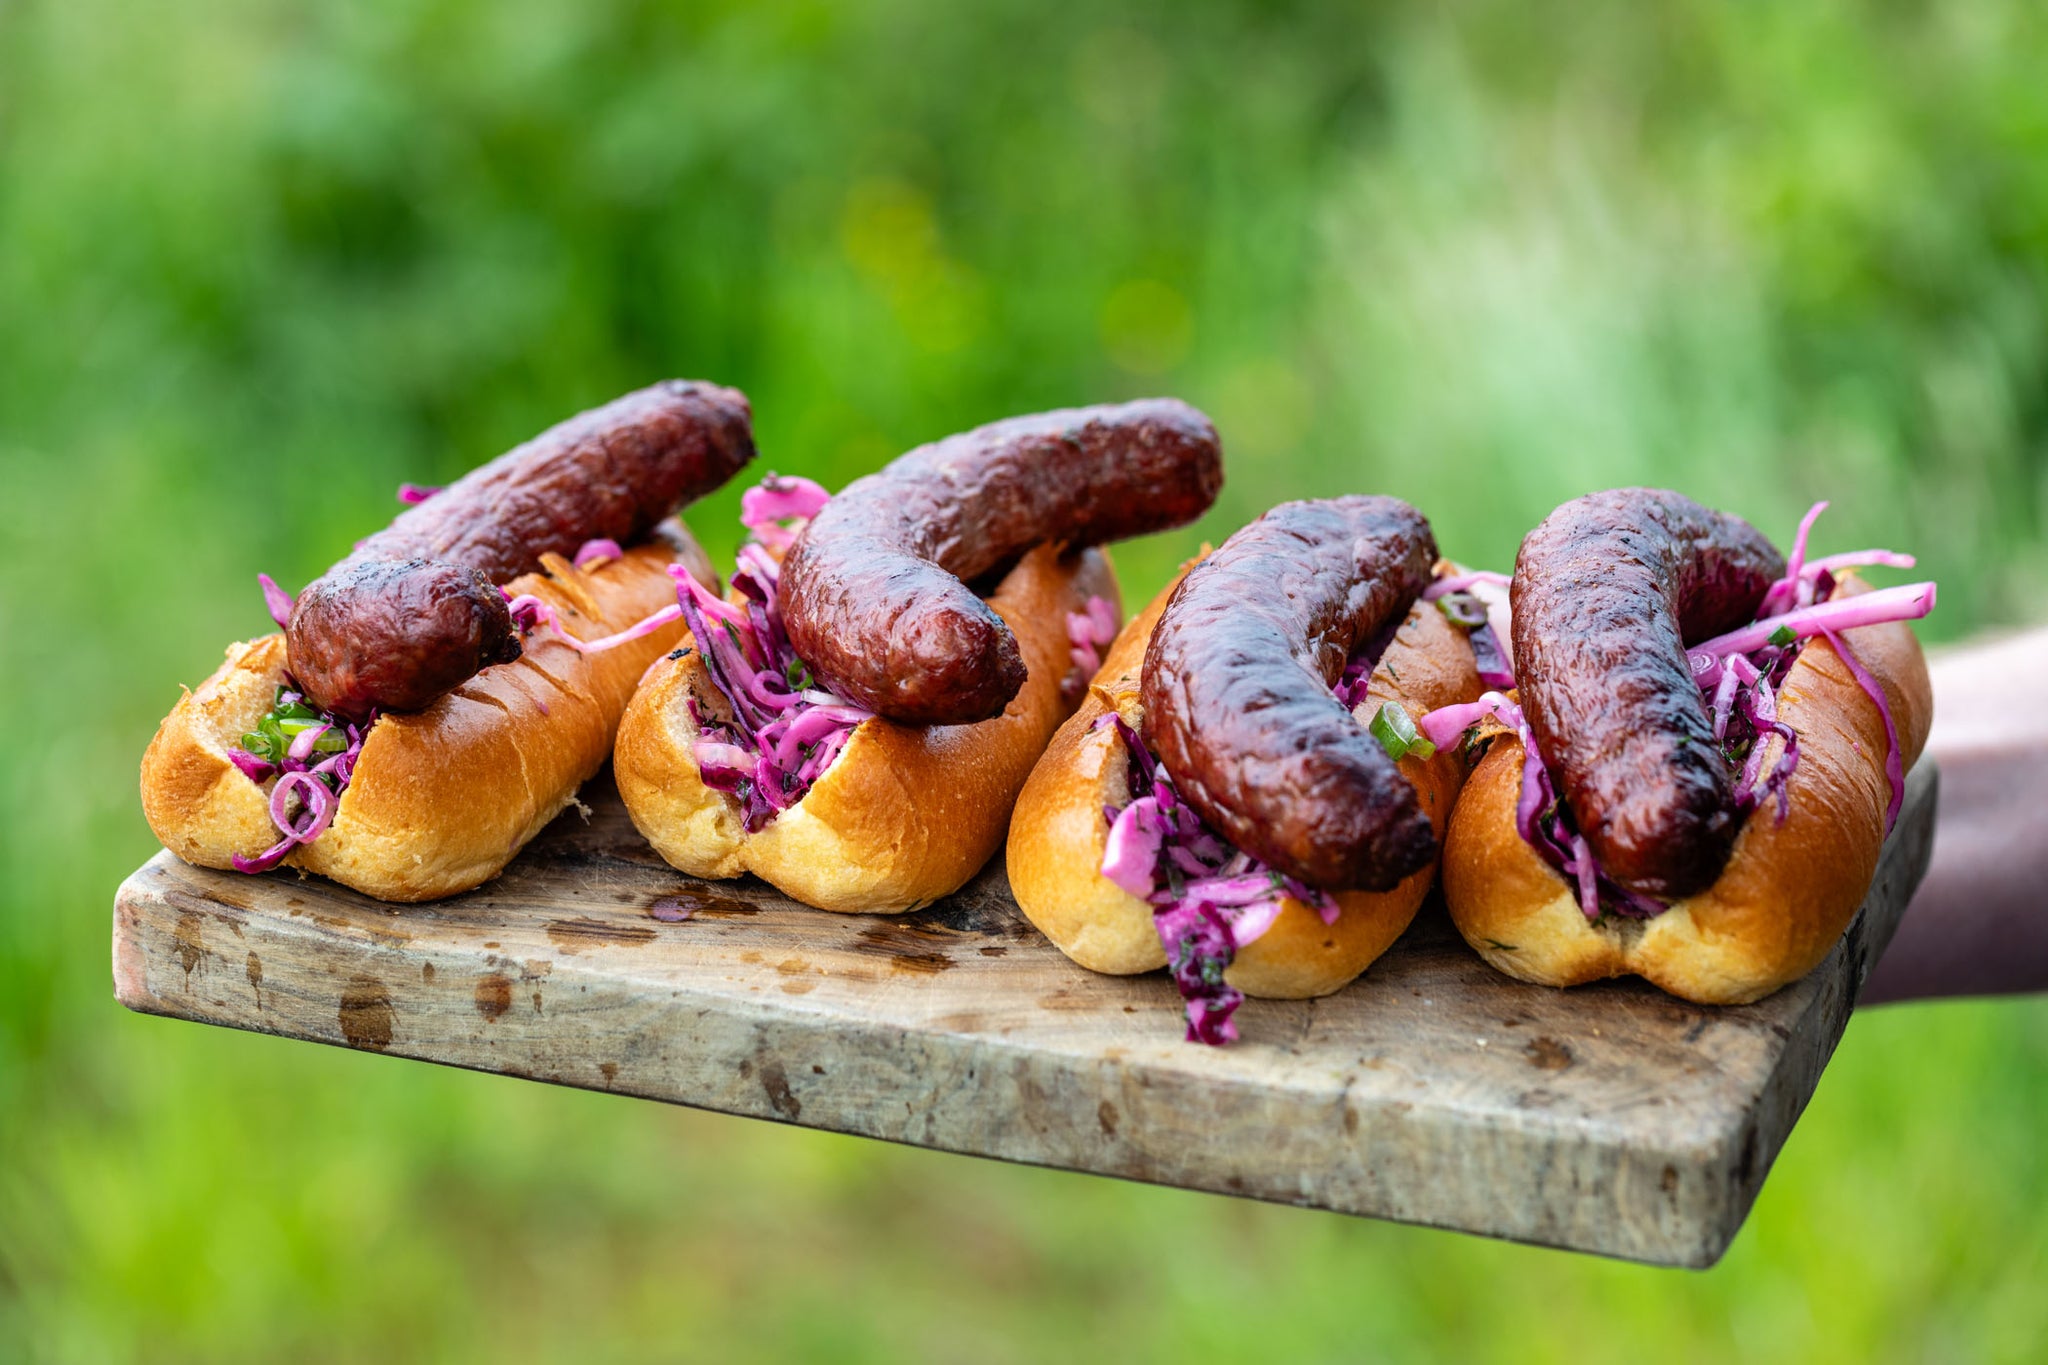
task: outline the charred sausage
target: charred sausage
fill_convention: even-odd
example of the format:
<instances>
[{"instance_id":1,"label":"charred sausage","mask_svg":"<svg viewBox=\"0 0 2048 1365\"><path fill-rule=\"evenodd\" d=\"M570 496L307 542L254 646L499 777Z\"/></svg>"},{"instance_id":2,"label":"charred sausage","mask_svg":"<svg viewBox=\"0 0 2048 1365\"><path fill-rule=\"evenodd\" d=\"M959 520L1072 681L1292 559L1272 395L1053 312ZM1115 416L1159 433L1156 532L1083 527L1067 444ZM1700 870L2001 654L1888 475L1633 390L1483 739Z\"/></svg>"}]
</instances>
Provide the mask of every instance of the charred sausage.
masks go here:
<instances>
[{"instance_id":1,"label":"charred sausage","mask_svg":"<svg viewBox=\"0 0 2048 1365\"><path fill-rule=\"evenodd\" d=\"M1402 620L1430 579L1437 551L1429 523L1413 507L1389 497L1357 496L1280 505L1233 536L1188 574L1162 613L1147 650L1141 684L1146 739L1194 810L1231 844L1316 887L1384 891L1427 865L1436 853L1435 836L1413 790L1384 748L1331 692L1352 652Z\"/></svg>"},{"instance_id":2,"label":"charred sausage","mask_svg":"<svg viewBox=\"0 0 2048 1365\"><path fill-rule=\"evenodd\" d=\"M1148 401L1066 410L1002 421L913 450L838 494L801 533L784 564L781 580L786 627L798 654L841 694L893 720L913 724L973 723L999 715L1024 682L1025 669L1010 629L967 584L1008 566L1034 545L1051 541L1081 547L1170 528L1195 519L1213 502L1222 482L1220 442L1203 414L1174 399Z\"/></svg>"},{"instance_id":3,"label":"charred sausage","mask_svg":"<svg viewBox=\"0 0 2048 1365\"><path fill-rule=\"evenodd\" d=\"M747 399L735 390L698 382L666 381L570 419L470 474L397 518L299 595L287 625L288 668L310 700L335 715L361 716L373 709L419 711L485 667L520 657L520 641L498 585L539 568L542 553L572 554L586 541L603 537L627 543L645 535L675 508L722 485L755 455Z\"/></svg>"},{"instance_id":4,"label":"charred sausage","mask_svg":"<svg viewBox=\"0 0 2048 1365\"><path fill-rule=\"evenodd\" d=\"M1524 539L1512 581L1513 640L1521 704L1539 753L1603 871L1625 888L1650 896L1673 898L1701 892L1719 877L1739 828L1731 772L1715 740L1708 708L1690 674L1685 647L1752 621L1767 589L1786 571L1784 557L1750 524L1666 490L1628 489L1591 494L1563 505Z\"/></svg>"}]
</instances>

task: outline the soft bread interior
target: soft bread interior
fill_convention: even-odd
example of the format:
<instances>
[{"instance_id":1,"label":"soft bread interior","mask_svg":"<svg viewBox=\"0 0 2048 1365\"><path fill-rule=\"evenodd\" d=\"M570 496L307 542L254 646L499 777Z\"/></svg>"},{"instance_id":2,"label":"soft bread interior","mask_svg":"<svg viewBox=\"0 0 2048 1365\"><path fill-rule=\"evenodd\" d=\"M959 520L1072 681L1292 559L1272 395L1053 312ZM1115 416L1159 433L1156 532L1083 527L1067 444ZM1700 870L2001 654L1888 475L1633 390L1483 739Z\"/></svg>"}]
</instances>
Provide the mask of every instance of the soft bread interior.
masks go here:
<instances>
[{"instance_id":1,"label":"soft bread interior","mask_svg":"<svg viewBox=\"0 0 2048 1365\"><path fill-rule=\"evenodd\" d=\"M799 901L830 911L881 913L909 911L960 888L1000 847L1014 798L1051 733L1073 708L1060 689L1070 666L1066 616L1100 596L1122 611L1111 561L1101 548L1068 555L1053 545L1027 553L987 600L1016 635L1029 674L1023 687L999 718L964 726L904 726L876 718L860 724L839 756L797 804L749 835L733 800L703 784L693 755L698 732L687 711L692 694L708 709L720 703L696 653L658 663L628 709L617 739L614 773L633 823L668 862L689 875L722 879L752 872Z\"/></svg>"},{"instance_id":2,"label":"soft bread interior","mask_svg":"<svg viewBox=\"0 0 2048 1365\"><path fill-rule=\"evenodd\" d=\"M1588 922L1571 885L1520 838L1514 823L1524 752L1513 736L1496 739L1476 769L1454 814L1444 862L1445 895L1453 920L1469 943L1495 967L1516 978L1558 987L1637 974L1672 994L1705 1005L1755 1001L1813 970L1837 942L1868 892L1881 852L1890 791L1883 764L1888 742L1879 711L1825 638L1804 646L1779 693L1779 713L1801 739L1785 820L1777 820L1775 803L1752 812L1738 837L1727 867L1714 886L1645 921L1610 915ZM1910 624L1894 622L1848 630L1843 637L1885 691L1907 768L1918 759L1932 720L1932 698L1924 659ZM1844 575L1839 594L1868 591L1860 578ZM1774 763L1784 744L1774 737L1764 762Z\"/></svg>"}]
</instances>

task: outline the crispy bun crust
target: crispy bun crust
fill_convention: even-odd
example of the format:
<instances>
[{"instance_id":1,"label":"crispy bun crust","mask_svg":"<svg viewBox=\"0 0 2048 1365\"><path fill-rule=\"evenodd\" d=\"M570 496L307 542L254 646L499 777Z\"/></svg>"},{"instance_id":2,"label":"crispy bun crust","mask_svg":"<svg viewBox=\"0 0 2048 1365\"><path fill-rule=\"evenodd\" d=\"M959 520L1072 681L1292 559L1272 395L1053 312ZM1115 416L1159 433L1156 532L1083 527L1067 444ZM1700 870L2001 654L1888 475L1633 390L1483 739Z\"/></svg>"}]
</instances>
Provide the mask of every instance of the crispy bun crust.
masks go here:
<instances>
[{"instance_id":1,"label":"crispy bun crust","mask_svg":"<svg viewBox=\"0 0 2048 1365\"><path fill-rule=\"evenodd\" d=\"M1013 801L1048 739L1071 709L1060 688L1070 666L1066 616L1099 595L1121 610L1119 591L1107 553L1097 548L1066 556L1049 544L1028 552L988 600L1018 640L1029 675L1001 716L966 726L907 726L876 718L860 724L840 755L798 803L749 836L731 798L702 784L693 754L697 732L686 707L692 692L703 702L716 695L697 653L659 662L628 708L616 745L615 770L621 795L637 828L670 864L693 877L728 878L752 872L799 901L830 911L892 914L915 909L964 885L1000 846Z\"/></svg>"},{"instance_id":2,"label":"crispy bun crust","mask_svg":"<svg viewBox=\"0 0 2048 1365\"><path fill-rule=\"evenodd\" d=\"M529 635L520 660L486 669L420 713L383 715L374 723L330 828L286 857L286 865L317 873L382 901L417 902L464 892L497 875L520 849L571 802L579 785L601 768L627 701L647 667L686 636L679 623L598 655L582 656L545 629ZM164 846L188 863L226 869L236 854L255 856L280 837L268 815L268 793L235 768L225 753L268 710L287 663L282 633L229 647L225 664L163 720L142 761L141 788L145 816ZM676 600L666 566L675 559L710 572L700 550L655 539L585 572L550 554L542 571L507 584L512 594L532 593L556 607L567 630L589 640L622 630Z\"/></svg>"},{"instance_id":3,"label":"crispy bun crust","mask_svg":"<svg viewBox=\"0 0 2048 1365\"><path fill-rule=\"evenodd\" d=\"M1136 974L1165 967L1167 958L1153 926L1153 908L1100 875L1108 828L1103 809L1130 800L1124 751L1113 726L1094 727L1113 707L1134 729L1143 722L1139 674L1157 618L1192 561L1119 635L1079 712L1061 727L1031 775L1012 817L1006 864L1013 893L1027 917L1063 952L1085 968L1111 974ZM1248 996L1300 999L1328 994L1347 985L1388 949L1411 922L1435 875L1434 863L1384 893L1340 892L1338 921L1327 927L1315 912L1290 898L1267 933L1239 951L1225 978ZM1416 603L1372 676L1367 700L1354 714L1368 725L1382 704L1397 700L1417 719L1429 709L1476 698L1482 691L1468 645L1433 604ZM1410 757L1398 764L1440 837L1463 780L1461 760L1448 748L1426 762Z\"/></svg>"},{"instance_id":4,"label":"crispy bun crust","mask_svg":"<svg viewBox=\"0 0 2048 1365\"><path fill-rule=\"evenodd\" d=\"M1887 740L1880 714L1831 645L1817 637L1805 646L1782 687L1778 709L1800 738L1800 760L1789 780L1790 812L1780 824L1773 808L1761 808L1744 823L1725 871L1713 886L1645 922L1609 915L1588 923L1570 884L1521 839L1514 824L1524 749L1512 735L1497 739L1474 772L1452 818L1443 871L1447 904L1460 933L1491 965L1512 976L1539 984L1570 986L1621 975L1640 975L1671 994L1702 1004L1742 1004L1762 998L1817 967L1846 929L1868 891L1881 851L1889 789L1884 769ZM1898 622L1857 628L1843 636L1886 692L1907 768L1919 757L1932 720L1932 697L1925 663L1911 626ZM1845 574L1842 593L1867 591L1867 584ZM1774 738L1766 762L1774 762L1783 745Z\"/></svg>"}]
</instances>

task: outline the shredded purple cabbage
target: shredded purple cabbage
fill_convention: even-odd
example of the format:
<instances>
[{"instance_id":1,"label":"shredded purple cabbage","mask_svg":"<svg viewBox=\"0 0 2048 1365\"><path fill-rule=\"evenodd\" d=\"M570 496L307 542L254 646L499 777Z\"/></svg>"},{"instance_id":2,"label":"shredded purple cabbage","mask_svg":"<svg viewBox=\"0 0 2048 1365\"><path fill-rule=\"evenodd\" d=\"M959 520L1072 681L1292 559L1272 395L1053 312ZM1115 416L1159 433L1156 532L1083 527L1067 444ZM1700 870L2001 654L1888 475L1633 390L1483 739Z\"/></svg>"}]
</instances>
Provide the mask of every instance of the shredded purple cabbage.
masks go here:
<instances>
[{"instance_id":1,"label":"shredded purple cabbage","mask_svg":"<svg viewBox=\"0 0 2048 1365\"><path fill-rule=\"evenodd\" d=\"M1903 799L1903 762L1896 727L1885 694L1837 632L1871 624L1924 617L1936 603L1935 583L1926 582L1833 600L1836 570L1872 564L1912 568L1913 557L1886 550L1851 552L1810 560L1806 552L1811 529L1827 503L1822 501L1802 517L1784 577L1767 590L1754 623L1688 649L1691 673L1709 704L1714 737L1735 776L1735 805L1741 815L1775 799L1777 821L1789 814L1789 781L1799 762L1799 736L1777 713L1778 692L1807 638L1825 636L1881 712L1887 735L1886 770L1891 789L1886 824L1889 833ZM1422 718L1420 732L1441 746L1489 716L1517 730L1525 750L1516 826L1523 839L1577 888L1580 905L1590 921L1604 912L1633 917L1660 915L1668 906L1620 886L1604 875L1555 790L1518 705L1491 691L1479 702L1441 708ZM1765 769L1768 741L1775 735L1785 742L1779 757Z\"/></svg>"},{"instance_id":2,"label":"shredded purple cabbage","mask_svg":"<svg viewBox=\"0 0 2048 1365\"><path fill-rule=\"evenodd\" d=\"M254 874L274 869L295 847L312 843L329 827L338 809L339 797L348 787L363 744L376 720L376 714L355 725L317 709L293 686L279 686L272 707L227 755L236 768L258 786L276 777L268 799L268 811L282 838L255 858L235 854L232 859L236 871Z\"/></svg>"},{"instance_id":3,"label":"shredded purple cabbage","mask_svg":"<svg viewBox=\"0 0 2048 1365\"><path fill-rule=\"evenodd\" d=\"M746 601L737 606L714 595L677 566L669 570L678 583L679 611L692 631L708 677L726 703L726 714L713 715L693 697L687 705L700 734L694 751L703 783L730 796L739 804L746 829L754 833L801 800L872 713L827 691L798 657L784 629L779 601L779 558L770 548L785 549L830 496L821 486L807 479L774 475L742 497L742 519L757 539L742 547L732 585Z\"/></svg>"},{"instance_id":4,"label":"shredded purple cabbage","mask_svg":"<svg viewBox=\"0 0 2048 1365\"><path fill-rule=\"evenodd\" d=\"M259 573L257 577L268 612L273 620L281 629L286 627L295 604L294 596L285 591L267 574Z\"/></svg>"},{"instance_id":5,"label":"shredded purple cabbage","mask_svg":"<svg viewBox=\"0 0 2048 1365\"><path fill-rule=\"evenodd\" d=\"M408 483L402 483L397 490L397 501L408 506L415 506L426 501L443 491L445 486L427 486Z\"/></svg>"},{"instance_id":6,"label":"shredded purple cabbage","mask_svg":"<svg viewBox=\"0 0 2048 1365\"><path fill-rule=\"evenodd\" d=\"M1515 684L1512 665L1491 623L1486 605L1476 596L1461 588L1440 591L1444 584L1504 580L1504 575L1476 572L1437 580L1429 591L1438 608L1448 620L1467 635L1481 683L1488 688L1512 688Z\"/></svg>"},{"instance_id":7,"label":"shredded purple cabbage","mask_svg":"<svg viewBox=\"0 0 2048 1365\"><path fill-rule=\"evenodd\" d=\"M1083 612L1066 614L1066 623L1072 666L1062 681L1062 695L1070 704L1085 694L1089 684L1102 667L1102 652L1113 643L1118 632L1117 610L1109 601L1098 596L1090 596Z\"/></svg>"},{"instance_id":8,"label":"shredded purple cabbage","mask_svg":"<svg viewBox=\"0 0 2048 1365\"><path fill-rule=\"evenodd\" d=\"M586 541L577 551L572 561L575 568L582 571L594 563L623 558L624 551L617 541L609 538L595 538Z\"/></svg>"},{"instance_id":9,"label":"shredded purple cabbage","mask_svg":"<svg viewBox=\"0 0 2048 1365\"><path fill-rule=\"evenodd\" d=\"M1340 908L1333 896L1281 873L1215 835L1177 794L1171 777L1132 727L1113 712L1097 721L1095 726L1113 725L1126 750L1132 799L1122 808L1105 807L1110 826L1101 872L1111 882L1154 906L1154 925L1167 956L1170 973L1186 1004L1186 1040L1219 1046L1239 1037L1231 1017L1244 997L1223 978L1237 951L1269 930L1289 897L1316 911L1326 924L1335 922Z\"/></svg>"}]
</instances>

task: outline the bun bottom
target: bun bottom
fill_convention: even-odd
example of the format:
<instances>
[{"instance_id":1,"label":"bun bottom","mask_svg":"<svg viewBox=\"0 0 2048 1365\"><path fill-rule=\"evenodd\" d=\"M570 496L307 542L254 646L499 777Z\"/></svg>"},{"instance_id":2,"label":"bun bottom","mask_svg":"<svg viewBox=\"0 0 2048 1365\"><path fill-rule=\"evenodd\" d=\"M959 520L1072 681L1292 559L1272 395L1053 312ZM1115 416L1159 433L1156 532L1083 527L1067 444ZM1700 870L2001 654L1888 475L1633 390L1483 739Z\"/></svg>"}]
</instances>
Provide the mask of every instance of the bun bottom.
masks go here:
<instances>
[{"instance_id":1,"label":"bun bottom","mask_svg":"<svg viewBox=\"0 0 2048 1365\"><path fill-rule=\"evenodd\" d=\"M689 875L719 879L754 873L793 898L817 908L848 913L900 913L917 909L965 884L1000 847L1012 804L1047 740L1072 707L1061 692L1070 664L1066 616L1100 596L1121 611L1118 587L1107 553L1097 548L1065 555L1052 545L1028 552L987 600L1016 636L1029 676L1001 716L968 726L904 726L875 717L857 726L840 755L795 805L750 835L732 798L703 784L693 753L698 734L687 705L715 706L716 692L697 653L659 662L634 698L619 730L614 763L619 790L634 824L668 863Z\"/></svg>"},{"instance_id":2,"label":"bun bottom","mask_svg":"<svg viewBox=\"0 0 2048 1365\"><path fill-rule=\"evenodd\" d=\"M1522 980L1561 988L1624 975L1638 975L1671 994L1699 1004L1743 1004L1762 998L1817 967L1848 927L1869 889L1883 844L1890 791L1883 764L1888 742L1879 711L1827 640L1814 638L1803 648L1779 693L1779 713L1799 737L1799 760L1789 780L1789 812L1781 823L1773 807L1760 808L1745 822L1725 871L1712 887L1647 920L1608 915L1588 922L1572 886L1521 838L1514 823L1523 763L1523 745L1513 737L1498 738L1476 768L1453 815L1443 868L1446 903L1459 932L1494 968ZM1919 758L1931 722L1932 700L1924 660L1911 627L1901 622L1857 628L1843 637L1884 689L1907 768ZM1859 580L1844 576L1843 593L1867 590ZM1784 746L1775 738L1767 765Z\"/></svg>"},{"instance_id":3,"label":"bun bottom","mask_svg":"<svg viewBox=\"0 0 2048 1365\"><path fill-rule=\"evenodd\" d=\"M1167 965L1150 906L1100 874L1108 831L1103 808L1129 802L1127 753L1114 727L1096 724L1113 710L1136 729L1144 722L1138 687L1143 659L1158 617L1192 562L1119 634L1080 711L1061 727L1033 772L1012 816L1006 863L1013 893L1026 916L1067 956L1089 970L1118 975L1154 971ZM1224 977L1248 997L1306 998L1330 994L1356 978L1384 953L1411 923L1437 872L1433 863L1387 892L1337 892L1340 916L1329 926L1311 908L1289 898L1268 932L1239 950ZM1367 724L1386 702L1400 702L1416 718L1431 708L1477 698L1482 691L1466 641L1432 605L1416 604L1370 679L1368 698L1354 713ZM1462 782L1462 763L1453 750L1441 750L1428 761L1404 757L1398 765L1441 838Z\"/></svg>"},{"instance_id":4,"label":"bun bottom","mask_svg":"<svg viewBox=\"0 0 2048 1365\"><path fill-rule=\"evenodd\" d=\"M547 630L530 634L521 659L486 669L420 713L380 715L371 728L330 826L315 841L292 850L283 865L325 876L381 901L418 902L458 894L488 881L573 800L578 787L602 766L629 697L646 668L685 636L678 623L598 655L582 655ZM229 870L236 855L253 859L280 838L268 812L269 784L257 785L235 767L226 755L272 706L276 688L287 680L284 637L274 634L228 648L225 664L164 719L142 760L141 793L146 818L165 847L188 863ZM556 609L566 629L587 640L616 633L675 601L670 562L705 563L696 547L657 540L583 572L557 556L546 556L544 571L508 584L510 592L537 595Z\"/></svg>"}]
</instances>

